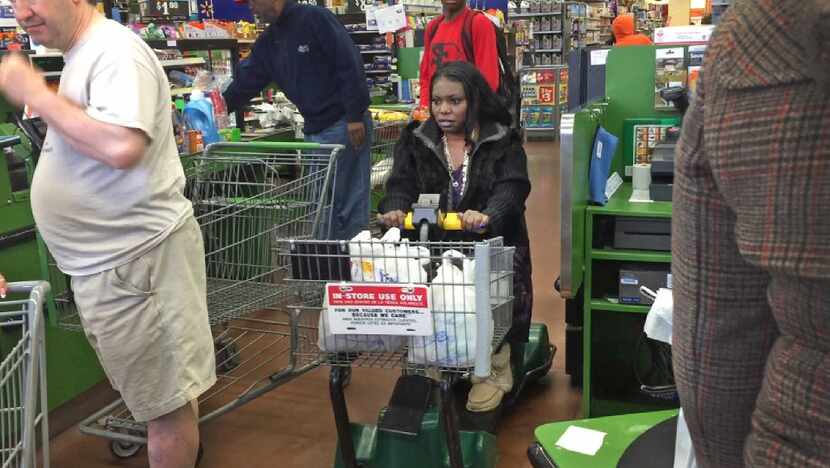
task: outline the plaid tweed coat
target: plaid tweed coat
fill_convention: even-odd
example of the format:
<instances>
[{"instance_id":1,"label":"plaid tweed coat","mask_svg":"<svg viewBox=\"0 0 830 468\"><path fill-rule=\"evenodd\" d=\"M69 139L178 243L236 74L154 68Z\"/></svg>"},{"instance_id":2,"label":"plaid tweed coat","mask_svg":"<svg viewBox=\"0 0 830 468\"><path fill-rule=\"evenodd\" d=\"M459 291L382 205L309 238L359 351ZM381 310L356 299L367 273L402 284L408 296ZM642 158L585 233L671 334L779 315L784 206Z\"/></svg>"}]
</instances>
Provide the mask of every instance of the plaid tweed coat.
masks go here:
<instances>
[{"instance_id":1,"label":"plaid tweed coat","mask_svg":"<svg viewBox=\"0 0 830 468\"><path fill-rule=\"evenodd\" d=\"M737 0L711 39L697 96L686 117L676 163L673 231L674 315L674 370L700 468L761 467L830 467L830 0Z\"/></svg>"}]
</instances>

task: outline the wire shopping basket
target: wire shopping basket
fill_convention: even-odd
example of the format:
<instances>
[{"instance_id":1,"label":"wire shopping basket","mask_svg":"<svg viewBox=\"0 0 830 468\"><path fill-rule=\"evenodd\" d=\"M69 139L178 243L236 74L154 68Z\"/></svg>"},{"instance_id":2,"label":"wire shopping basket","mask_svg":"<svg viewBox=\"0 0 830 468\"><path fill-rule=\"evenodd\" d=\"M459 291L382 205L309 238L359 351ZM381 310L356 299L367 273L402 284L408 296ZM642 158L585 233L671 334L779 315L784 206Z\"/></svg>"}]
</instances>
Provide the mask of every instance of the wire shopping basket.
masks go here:
<instances>
[{"instance_id":1,"label":"wire shopping basket","mask_svg":"<svg viewBox=\"0 0 830 468\"><path fill-rule=\"evenodd\" d=\"M370 221L374 219L374 215L377 211L377 206L384 193L385 184L391 174L394 152L394 148L407 122L392 122L377 125L374 129L371 150L371 170L370 179L371 201L371 212Z\"/></svg>"},{"instance_id":2,"label":"wire shopping basket","mask_svg":"<svg viewBox=\"0 0 830 468\"><path fill-rule=\"evenodd\" d=\"M438 368L445 373L468 373L474 369L489 376L490 355L503 341L512 324L513 280L513 247L504 246L501 238L476 242L392 242L376 240L329 241L309 240L286 241L291 270L289 282L297 286L302 302L294 308L305 327L318 327L318 350L311 354L300 354L299 359L335 366L358 367L401 367L410 371ZM384 301L384 293L394 293L399 300L408 290L427 296L416 306L406 303ZM337 297L361 295L354 304L335 302Z\"/></svg>"},{"instance_id":3,"label":"wire shopping basket","mask_svg":"<svg viewBox=\"0 0 830 468\"><path fill-rule=\"evenodd\" d=\"M39 466L49 467L49 443L43 305L50 288L48 282L19 282L9 284L9 292L14 296L23 296L23 299L0 302L0 396L0 468L33 468ZM42 450L42 464L38 464L37 450L39 434Z\"/></svg>"}]
</instances>

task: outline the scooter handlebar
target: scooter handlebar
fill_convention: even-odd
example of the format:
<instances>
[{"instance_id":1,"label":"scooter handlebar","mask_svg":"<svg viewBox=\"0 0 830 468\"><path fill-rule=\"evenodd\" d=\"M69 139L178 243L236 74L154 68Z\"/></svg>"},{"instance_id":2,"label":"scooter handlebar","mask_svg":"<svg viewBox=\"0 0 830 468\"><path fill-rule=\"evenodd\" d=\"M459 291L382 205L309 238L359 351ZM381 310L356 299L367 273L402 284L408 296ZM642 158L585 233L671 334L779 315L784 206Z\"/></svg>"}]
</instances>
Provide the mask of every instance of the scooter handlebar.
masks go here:
<instances>
[{"instance_id":1,"label":"scooter handlebar","mask_svg":"<svg viewBox=\"0 0 830 468\"><path fill-rule=\"evenodd\" d=\"M450 212L448 213L440 213L439 212L437 226L445 231L463 231L463 226L461 220L461 214L456 212ZM407 212L404 224L404 230L414 230L418 227L414 223L413 212Z\"/></svg>"}]
</instances>

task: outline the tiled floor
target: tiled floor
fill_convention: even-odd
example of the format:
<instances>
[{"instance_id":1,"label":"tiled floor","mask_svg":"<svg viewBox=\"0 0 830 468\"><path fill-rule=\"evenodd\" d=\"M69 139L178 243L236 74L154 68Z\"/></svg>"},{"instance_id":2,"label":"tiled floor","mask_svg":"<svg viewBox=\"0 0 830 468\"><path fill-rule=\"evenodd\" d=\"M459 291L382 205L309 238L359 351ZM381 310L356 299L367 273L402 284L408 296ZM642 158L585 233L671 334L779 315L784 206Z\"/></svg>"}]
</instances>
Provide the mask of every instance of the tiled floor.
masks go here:
<instances>
[{"instance_id":1,"label":"tiled floor","mask_svg":"<svg viewBox=\"0 0 830 468\"><path fill-rule=\"evenodd\" d=\"M202 439L206 452L202 468L235 467L323 468L332 466L336 437L328 394L327 369L317 369L234 411L202 426ZM551 373L541 383L530 388L525 397L502 421L498 435L500 458L499 468L530 468L525 452L533 437L534 428L546 422L576 418L579 413L580 394L571 388L564 372L564 302L553 292L553 284L559 270L559 207L558 203L559 163L558 145L548 142L528 143L529 168L533 185L527 213L532 245L535 298L534 321L546 323L558 350ZM52 440L52 467L59 468L147 467L145 450L127 461L113 457L105 440L80 434L76 428L72 428ZM375 422L380 407L386 404L397 374L394 370L356 369L347 392L350 416L354 422Z\"/></svg>"}]
</instances>

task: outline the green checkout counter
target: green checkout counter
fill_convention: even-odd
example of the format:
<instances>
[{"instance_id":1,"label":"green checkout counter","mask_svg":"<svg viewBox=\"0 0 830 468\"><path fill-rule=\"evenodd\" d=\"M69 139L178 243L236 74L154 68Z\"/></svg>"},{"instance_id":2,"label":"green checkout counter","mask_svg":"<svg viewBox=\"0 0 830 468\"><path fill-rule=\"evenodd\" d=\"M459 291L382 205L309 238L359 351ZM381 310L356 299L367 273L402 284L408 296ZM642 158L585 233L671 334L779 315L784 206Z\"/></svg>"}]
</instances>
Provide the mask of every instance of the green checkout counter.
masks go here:
<instances>
[{"instance_id":1,"label":"green checkout counter","mask_svg":"<svg viewBox=\"0 0 830 468\"><path fill-rule=\"evenodd\" d=\"M671 201L632 202L632 166L651 158L651 153L670 128L680 126L681 116L675 109L654 104L667 72L687 71L690 60L689 46L614 48L608 54L606 64L606 97L563 117L560 143L561 217L561 271L556 287L566 302L566 366L574 384L582 387L582 420L549 423L535 429L536 443L527 451L534 468L672 468L679 406L676 396L657 395L643 390L673 384L670 368L666 369L664 352L662 373L656 371L659 354L642 333L650 302L638 297L640 284L654 289L671 286L671 224L672 206ZM595 142L600 127L618 139L609 174L617 173L623 182L603 206L590 203L589 180ZM593 456L564 448L568 428L597 430L605 436ZM666 48L673 48L676 60L669 62L658 60ZM634 296L623 291L634 284Z\"/></svg>"}]
</instances>

